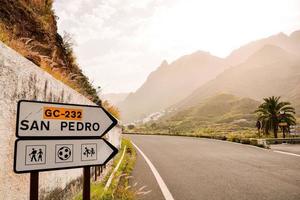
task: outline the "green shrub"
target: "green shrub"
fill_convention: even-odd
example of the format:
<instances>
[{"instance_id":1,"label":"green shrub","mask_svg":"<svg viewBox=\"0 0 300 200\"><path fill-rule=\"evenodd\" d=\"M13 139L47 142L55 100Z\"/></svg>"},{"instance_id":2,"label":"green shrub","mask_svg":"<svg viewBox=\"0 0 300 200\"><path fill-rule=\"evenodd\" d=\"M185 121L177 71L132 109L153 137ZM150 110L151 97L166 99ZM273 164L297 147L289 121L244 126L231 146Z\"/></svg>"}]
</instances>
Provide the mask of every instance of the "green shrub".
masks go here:
<instances>
[{"instance_id":1,"label":"green shrub","mask_svg":"<svg viewBox=\"0 0 300 200\"><path fill-rule=\"evenodd\" d=\"M126 127L130 130L131 130L135 128L136 127L132 124L131 124Z\"/></svg>"},{"instance_id":2,"label":"green shrub","mask_svg":"<svg viewBox=\"0 0 300 200\"><path fill-rule=\"evenodd\" d=\"M248 138L241 138L240 141L240 143L245 144L250 144L250 139Z\"/></svg>"},{"instance_id":3,"label":"green shrub","mask_svg":"<svg viewBox=\"0 0 300 200\"><path fill-rule=\"evenodd\" d=\"M250 140L250 144L255 146L259 146L258 145L257 139L251 138Z\"/></svg>"}]
</instances>

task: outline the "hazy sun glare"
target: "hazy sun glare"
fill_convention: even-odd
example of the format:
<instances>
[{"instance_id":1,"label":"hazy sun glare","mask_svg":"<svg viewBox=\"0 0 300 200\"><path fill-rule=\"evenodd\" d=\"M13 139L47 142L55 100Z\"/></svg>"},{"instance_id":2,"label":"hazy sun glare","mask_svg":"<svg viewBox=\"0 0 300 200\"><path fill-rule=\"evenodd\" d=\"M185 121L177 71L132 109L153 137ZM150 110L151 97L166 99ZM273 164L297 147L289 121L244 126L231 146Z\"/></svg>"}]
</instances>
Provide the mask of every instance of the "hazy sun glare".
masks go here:
<instances>
[{"instance_id":1,"label":"hazy sun glare","mask_svg":"<svg viewBox=\"0 0 300 200\"><path fill-rule=\"evenodd\" d=\"M157 11L154 16L147 30L142 30L146 35L149 40L149 44L153 50L160 49L162 45L167 46L171 50L182 48L187 53L196 50L205 50L222 57L226 56L235 48L254 39L268 36L284 30L286 32L292 31L300 27L300 25L293 27L295 23L295 19L300 19L299 13L300 1L272 0L253 0L249 1L233 0L222 1L218 0L212 0L208 1L202 0L196 0L194 1L180 1L171 7L166 7Z\"/></svg>"},{"instance_id":2,"label":"hazy sun glare","mask_svg":"<svg viewBox=\"0 0 300 200\"><path fill-rule=\"evenodd\" d=\"M112 0L101 1L97 0L67 0L63 1L55 0L55 9L60 19L58 23L60 33L66 31L73 34L78 44L75 48L79 63L87 75L93 80L95 85L101 85L105 92L123 92L134 91L143 83L151 71L155 70L165 58L170 62L184 55L200 50L207 51L216 56L225 57L233 50L249 42L281 32L289 33L300 28L300 0L192 0L124 0L120 1Z\"/></svg>"}]
</instances>

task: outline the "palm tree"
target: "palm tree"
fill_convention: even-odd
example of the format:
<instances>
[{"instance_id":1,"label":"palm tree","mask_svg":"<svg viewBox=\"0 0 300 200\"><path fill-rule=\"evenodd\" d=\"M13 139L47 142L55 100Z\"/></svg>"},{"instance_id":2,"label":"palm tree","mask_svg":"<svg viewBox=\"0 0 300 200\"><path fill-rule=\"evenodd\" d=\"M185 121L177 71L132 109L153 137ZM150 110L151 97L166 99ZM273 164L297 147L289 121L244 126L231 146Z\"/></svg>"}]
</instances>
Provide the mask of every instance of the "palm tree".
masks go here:
<instances>
[{"instance_id":1,"label":"palm tree","mask_svg":"<svg viewBox=\"0 0 300 200\"><path fill-rule=\"evenodd\" d=\"M277 135L279 127L279 122L286 122L287 126L294 125L296 124L296 120L294 116L296 110L292 107L290 102L280 102L280 97L276 97L272 96L272 97L265 98L263 99L264 101L258 108L255 112L258 116L258 121L260 121L262 125L262 129L264 129L265 133L268 134L270 130L273 130L274 136L276 139L278 135Z\"/></svg>"}]
</instances>

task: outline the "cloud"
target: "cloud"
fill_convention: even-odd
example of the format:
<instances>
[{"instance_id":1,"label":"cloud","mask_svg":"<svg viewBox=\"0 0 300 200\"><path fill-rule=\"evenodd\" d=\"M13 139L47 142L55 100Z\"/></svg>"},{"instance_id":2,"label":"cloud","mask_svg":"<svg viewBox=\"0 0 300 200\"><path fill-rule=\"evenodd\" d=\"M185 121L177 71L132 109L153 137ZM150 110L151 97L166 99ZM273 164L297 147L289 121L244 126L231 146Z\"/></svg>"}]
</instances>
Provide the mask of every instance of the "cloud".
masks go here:
<instances>
[{"instance_id":1,"label":"cloud","mask_svg":"<svg viewBox=\"0 0 300 200\"><path fill-rule=\"evenodd\" d=\"M58 24L61 31L66 30L74 34L79 44L80 44L93 39L109 39L119 37L123 37L127 35L133 35L138 28L143 23L143 19L149 16L155 7L153 5L151 0L142 0L136 1L130 0L116 1L110 0L103 1L93 0L89 1L85 0L78 0L72 1L55 1L55 9L60 19Z\"/></svg>"},{"instance_id":2,"label":"cloud","mask_svg":"<svg viewBox=\"0 0 300 200\"><path fill-rule=\"evenodd\" d=\"M144 56L148 53L141 55L147 48L144 43L144 39L140 36L141 30L150 19L158 5L160 1L152 0L124 0L120 1L110 0L101 1L97 0L78 0L60 1L56 0L54 4L56 13L59 17L58 25L60 33L67 32L72 34L76 42L75 51L80 65L85 73L93 80L95 85L103 85L105 91L127 91L140 85L145 79L148 73L152 70L153 66L154 56ZM145 61L149 61L149 65L145 64Z\"/></svg>"}]
</instances>

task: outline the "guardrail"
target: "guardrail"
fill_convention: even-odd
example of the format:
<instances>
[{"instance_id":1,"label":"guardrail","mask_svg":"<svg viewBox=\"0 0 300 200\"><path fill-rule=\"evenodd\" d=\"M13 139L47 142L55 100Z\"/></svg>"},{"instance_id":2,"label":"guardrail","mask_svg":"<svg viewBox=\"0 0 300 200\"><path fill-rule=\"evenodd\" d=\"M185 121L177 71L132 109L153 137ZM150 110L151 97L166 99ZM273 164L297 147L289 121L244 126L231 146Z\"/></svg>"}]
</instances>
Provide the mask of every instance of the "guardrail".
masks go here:
<instances>
[{"instance_id":1,"label":"guardrail","mask_svg":"<svg viewBox=\"0 0 300 200\"><path fill-rule=\"evenodd\" d=\"M296 137L298 138L267 138L266 140L267 144L279 144L283 143L296 144L300 144L300 137Z\"/></svg>"}]
</instances>

